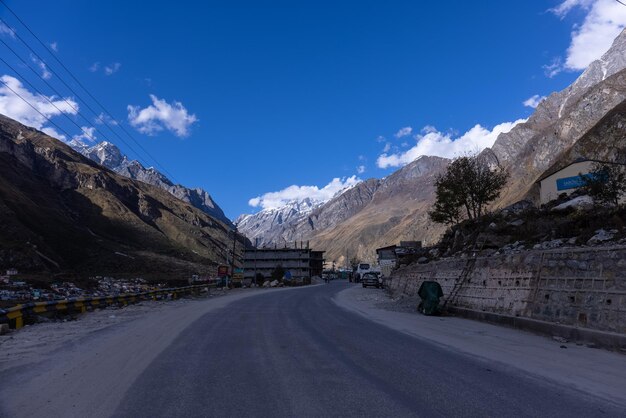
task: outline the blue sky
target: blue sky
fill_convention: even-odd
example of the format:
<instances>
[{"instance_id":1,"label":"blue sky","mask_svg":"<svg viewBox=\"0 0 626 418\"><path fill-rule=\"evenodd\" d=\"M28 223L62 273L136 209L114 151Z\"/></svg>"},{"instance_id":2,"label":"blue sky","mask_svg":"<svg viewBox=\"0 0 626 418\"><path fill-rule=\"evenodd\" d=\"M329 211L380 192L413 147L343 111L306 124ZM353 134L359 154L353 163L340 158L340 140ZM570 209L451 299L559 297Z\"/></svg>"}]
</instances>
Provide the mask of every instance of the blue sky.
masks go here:
<instances>
[{"instance_id":1,"label":"blue sky","mask_svg":"<svg viewBox=\"0 0 626 418\"><path fill-rule=\"evenodd\" d=\"M497 132L530 115L533 109L523 104L528 98L545 96L570 84L587 64L602 53L626 23L626 8L611 0L461 1L296 1L270 2L254 1L104 2L4 0L44 42L55 45L55 54L180 184L207 189L230 217L272 206L292 197L327 195L353 178L384 177L422 152L447 155L493 142ZM2 26L0 36L43 74L52 67L75 88L56 63L1 4L0 17L35 47L47 64L46 68ZM41 129L50 124L15 108L6 90L0 92L0 110ZM23 66L2 44L1 55L47 95L54 93ZM81 113L93 119L85 104L64 87L56 74L49 74L47 81L73 102ZM74 136L80 130L52 110L47 115ZM12 70L0 62L0 74L17 78L24 89L34 93ZM110 133L107 138L134 159L139 157ZM142 154L140 160L148 165L154 164ZM87 125L76 115L71 115L82 126ZM94 132L97 141L106 139Z\"/></svg>"}]
</instances>

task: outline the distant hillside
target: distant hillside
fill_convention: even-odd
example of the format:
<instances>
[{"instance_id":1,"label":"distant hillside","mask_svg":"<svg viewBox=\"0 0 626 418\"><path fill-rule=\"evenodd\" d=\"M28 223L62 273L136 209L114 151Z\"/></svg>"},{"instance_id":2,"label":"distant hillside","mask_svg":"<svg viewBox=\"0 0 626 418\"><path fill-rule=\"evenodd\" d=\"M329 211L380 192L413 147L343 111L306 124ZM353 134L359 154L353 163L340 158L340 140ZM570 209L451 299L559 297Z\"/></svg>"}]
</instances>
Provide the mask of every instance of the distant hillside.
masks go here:
<instances>
[{"instance_id":1,"label":"distant hillside","mask_svg":"<svg viewBox=\"0 0 626 418\"><path fill-rule=\"evenodd\" d=\"M354 257L362 259L374 259L376 247L392 244L401 239L411 240L415 239L433 242L444 232L442 227L431 223L426 214L427 210L433 202L434 192L433 184L435 176L447 166L448 159L436 157L422 157L411 163L384 179L370 179L360 183L342 192L329 201L315 206L304 213L294 211L293 204L289 210L290 216L282 221L279 225L263 221L271 214L283 213L284 208L262 211L255 215L248 215L239 219L237 225L240 231L254 241L254 236L259 237L259 243L282 245L302 240L311 240L313 247L325 250L327 260L341 264Z\"/></svg>"},{"instance_id":2,"label":"distant hillside","mask_svg":"<svg viewBox=\"0 0 626 418\"><path fill-rule=\"evenodd\" d=\"M626 30L615 39L611 48L598 60L592 63L574 83L562 91L554 93L540 103L531 117L508 132L500 134L492 148L483 151L483 155L494 159L510 171L511 179L492 208L503 207L525 198L537 199L538 187L535 183L545 172L564 165L580 157L626 162ZM445 169L448 161L437 157L421 157L384 179L371 179L321 205L302 217L292 215L293 222L283 223L279 227L253 222L255 215L247 219L248 224L257 225L254 234L268 243L310 239L315 247L327 251L327 260L341 263L352 257L374 261L374 248L407 239L421 240L426 244L433 244L439 239L445 228L430 221L427 214L434 200L433 182L436 174ZM249 232L245 226L241 230L245 235Z\"/></svg>"},{"instance_id":3,"label":"distant hillside","mask_svg":"<svg viewBox=\"0 0 626 418\"><path fill-rule=\"evenodd\" d=\"M225 223L184 202L158 187L128 178L107 169L78 153L64 143L6 117L0 115L0 234L0 270L14 266L23 272L71 275L129 275L159 278L187 277L191 274L211 272L217 263L224 262L232 244L232 235Z\"/></svg>"},{"instance_id":4,"label":"distant hillside","mask_svg":"<svg viewBox=\"0 0 626 418\"><path fill-rule=\"evenodd\" d=\"M228 225L229 227L234 228L232 222L227 218L222 210L213 199L208 192L200 188L188 188L179 184L175 184L162 173L152 167L146 168L137 160L131 160L121 153L118 147L111 143L104 141L94 145L89 146L79 141L74 140L69 143L76 151L106 167L124 176L144 182L162 188L178 198L186 202Z\"/></svg>"}]
</instances>

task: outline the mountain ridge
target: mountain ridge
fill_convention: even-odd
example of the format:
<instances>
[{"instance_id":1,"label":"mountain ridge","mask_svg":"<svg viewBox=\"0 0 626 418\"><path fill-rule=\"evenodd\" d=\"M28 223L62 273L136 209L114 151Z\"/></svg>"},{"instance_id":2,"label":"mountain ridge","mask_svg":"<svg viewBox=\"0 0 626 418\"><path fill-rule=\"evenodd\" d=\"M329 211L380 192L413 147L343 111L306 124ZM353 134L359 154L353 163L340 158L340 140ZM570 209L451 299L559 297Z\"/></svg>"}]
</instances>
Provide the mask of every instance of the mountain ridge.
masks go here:
<instances>
[{"instance_id":1,"label":"mountain ridge","mask_svg":"<svg viewBox=\"0 0 626 418\"><path fill-rule=\"evenodd\" d=\"M104 141L90 146L80 141L74 140L67 143L78 152L105 167L124 176L162 188L183 201L222 221L230 227L234 228L232 221L226 217L223 211L208 192L201 188L189 188L179 184L175 184L165 175L153 167L144 167L139 161L130 159L113 143Z\"/></svg>"},{"instance_id":2,"label":"mountain ridge","mask_svg":"<svg viewBox=\"0 0 626 418\"><path fill-rule=\"evenodd\" d=\"M0 225L0 268L16 268L22 272L33 274L76 276L108 275L160 279L187 279L192 274L213 274L217 264L225 262L232 247L232 234L228 225L181 200L161 188L120 175L73 150L70 146L35 129L27 127L0 114L0 216L3 221ZM249 242L238 242L240 247Z\"/></svg>"},{"instance_id":3,"label":"mountain ridge","mask_svg":"<svg viewBox=\"0 0 626 418\"><path fill-rule=\"evenodd\" d=\"M482 155L489 156L509 170L511 178L492 208L504 207L522 199L538 200L538 187L535 182L543 173L573 157L596 156L608 158L624 158L623 148L626 144L619 138L623 114L626 108L626 29L614 41L609 50L599 59L593 62L571 85L560 91L551 94L539 104L527 121L517 125L507 133L500 133L492 147L482 150ZM445 228L430 221L428 211L434 200L433 178L448 164L443 163L429 175L427 170L419 170L420 162L436 157L422 156L383 179L370 179L376 186L368 202L357 211L325 223L326 228L314 228L316 224L324 224L323 218L334 216L328 202L315 209L311 215L282 230L290 230L294 236L308 238L317 248L327 250L327 258L337 262L346 262L351 256L372 261L376 258L373 250L378 246L396 243L402 239L420 240L427 244L435 244ZM618 125L612 127L606 122L609 115ZM604 144L598 131L608 133ZM398 181L388 181L389 177Z\"/></svg>"}]
</instances>

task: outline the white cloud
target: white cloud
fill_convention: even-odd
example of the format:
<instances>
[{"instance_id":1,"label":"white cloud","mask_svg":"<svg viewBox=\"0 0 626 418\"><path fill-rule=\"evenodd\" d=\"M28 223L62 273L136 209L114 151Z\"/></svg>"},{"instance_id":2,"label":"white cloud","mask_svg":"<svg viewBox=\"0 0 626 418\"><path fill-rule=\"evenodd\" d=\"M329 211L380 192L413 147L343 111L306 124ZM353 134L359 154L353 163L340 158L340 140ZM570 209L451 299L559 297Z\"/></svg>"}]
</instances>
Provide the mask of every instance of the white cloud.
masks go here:
<instances>
[{"instance_id":1,"label":"white cloud","mask_svg":"<svg viewBox=\"0 0 626 418\"><path fill-rule=\"evenodd\" d=\"M53 127L48 126L46 127L41 128L41 131L48 135L52 137L60 140L65 141L67 140L67 137L63 134L59 132Z\"/></svg>"},{"instance_id":2,"label":"white cloud","mask_svg":"<svg viewBox=\"0 0 626 418\"><path fill-rule=\"evenodd\" d=\"M152 135L164 129L167 129L179 137L184 137L188 135L190 127L199 119L193 114L189 114L187 110L182 103L175 101L170 104L154 95L150 95L153 104L141 110L139 106L128 105L128 117L130 124L140 132L145 134Z\"/></svg>"},{"instance_id":3,"label":"white cloud","mask_svg":"<svg viewBox=\"0 0 626 418\"><path fill-rule=\"evenodd\" d=\"M583 70L593 61L600 58L602 54L608 50L614 40L626 26L626 7L615 0L565 0L550 11L560 18L564 18L572 10L579 8L587 13L581 25L575 25L571 34L572 38L564 61L561 65L548 73L554 75L561 69L573 71ZM554 62L549 66L554 66Z\"/></svg>"},{"instance_id":4,"label":"white cloud","mask_svg":"<svg viewBox=\"0 0 626 418\"><path fill-rule=\"evenodd\" d=\"M423 134L427 134L429 133L436 132L437 130L434 126L430 125L426 125L421 131Z\"/></svg>"},{"instance_id":5,"label":"white cloud","mask_svg":"<svg viewBox=\"0 0 626 418\"><path fill-rule=\"evenodd\" d=\"M104 73L108 76L109 76L117 72L121 67L121 63L117 62L116 62L104 67Z\"/></svg>"},{"instance_id":6,"label":"white cloud","mask_svg":"<svg viewBox=\"0 0 626 418\"><path fill-rule=\"evenodd\" d=\"M499 134L510 131L513 127L519 123L525 122L525 118L514 122L508 122L502 123L489 130L478 124L459 137L455 137L451 134L429 129L425 135L420 135L416 136L417 142L413 147L404 152L389 155L384 153L378 157L377 164L379 168L398 167L403 166L413 161L419 157L425 155L451 158L471 152L477 152L493 145Z\"/></svg>"},{"instance_id":7,"label":"white cloud","mask_svg":"<svg viewBox=\"0 0 626 418\"><path fill-rule=\"evenodd\" d=\"M394 136L397 138L399 138L411 135L412 131L412 127L408 126L400 129L398 131Z\"/></svg>"},{"instance_id":8,"label":"white cloud","mask_svg":"<svg viewBox=\"0 0 626 418\"><path fill-rule=\"evenodd\" d=\"M92 72L96 72L98 71L100 67L100 63L99 62L95 62L89 67L89 71Z\"/></svg>"},{"instance_id":9,"label":"white cloud","mask_svg":"<svg viewBox=\"0 0 626 418\"><path fill-rule=\"evenodd\" d=\"M15 34L14 30L2 22L0 22L0 35L6 35L14 39L15 39Z\"/></svg>"},{"instance_id":10,"label":"white cloud","mask_svg":"<svg viewBox=\"0 0 626 418\"><path fill-rule=\"evenodd\" d=\"M550 63L551 64L547 64L542 67L544 69L544 73L548 78L552 78L561 72L562 72L563 68L562 59L559 57L554 57Z\"/></svg>"},{"instance_id":11,"label":"white cloud","mask_svg":"<svg viewBox=\"0 0 626 418\"><path fill-rule=\"evenodd\" d=\"M363 174L366 170L366 169L365 165L361 165L357 167L357 174Z\"/></svg>"},{"instance_id":12,"label":"white cloud","mask_svg":"<svg viewBox=\"0 0 626 418\"><path fill-rule=\"evenodd\" d=\"M383 149L383 153L386 153L390 151L392 144L388 142L387 142L384 147Z\"/></svg>"},{"instance_id":13,"label":"white cloud","mask_svg":"<svg viewBox=\"0 0 626 418\"><path fill-rule=\"evenodd\" d=\"M19 80L9 75L5 75L0 78L0 113L16 120L24 124L47 133L60 139L64 139L64 137L50 127L43 126L48 122L46 118L50 118L65 113L75 115L79 108L78 104L71 98L67 98L61 99L54 96L45 96L31 92L25 88ZM37 109L35 110L9 89L13 90L21 97Z\"/></svg>"},{"instance_id":14,"label":"white cloud","mask_svg":"<svg viewBox=\"0 0 626 418\"><path fill-rule=\"evenodd\" d=\"M540 96L536 94L526 100L522 103L524 106L529 107L535 109L545 98L546 100L546 96Z\"/></svg>"},{"instance_id":15,"label":"white cloud","mask_svg":"<svg viewBox=\"0 0 626 418\"><path fill-rule=\"evenodd\" d=\"M58 52L58 43L55 41L49 44L49 45L51 49L55 52Z\"/></svg>"},{"instance_id":16,"label":"white cloud","mask_svg":"<svg viewBox=\"0 0 626 418\"><path fill-rule=\"evenodd\" d=\"M48 69L45 63L39 59L35 56L31 54L30 58L31 58L32 62L36 64L39 68L41 72L41 77L46 80L50 79L52 76L51 72Z\"/></svg>"},{"instance_id":17,"label":"white cloud","mask_svg":"<svg viewBox=\"0 0 626 418\"><path fill-rule=\"evenodd\" d=\"M102 112L94 119L95 123L100 125L105 124L112 126L114 126L118 125L118 122L106 114Z\"/></svg>"},{"instance_id":18,"label":"white cloud","mask_svg":"<svg viewBox=\"0 0 626 418\"><path fill-rule=\"evenodd\" d=\"M81 126L82 133L78 135L73 136L72 139L81 142L84 140L92 142L96 140L97 139L95 135L96 128L94 127L89 127L83 126L82 128Z\"/></svg>"},{"instance_id":19,"label":"white cloud","mask_svg":"<svg viewBox=\"0 0 626 418\"><path fill-rule=\"evenodd\" d=\"M587 8L592 5L595 0L565 0L555 7L549 10L562 19L574 8L579 7Z\"/></svg>"},{"instance_id":20,"label":"white cloud","mask_svg":"<svg viewBox=\"0 0 626 418\"><path fill-rule=\"evenodd\" d=\"M297 201L301 201L307 198L317 201L325 201L329 200L339 192L346 188L358 184L361 180L354 175L346 178L335 178L329 183L320 189L318 186L303 186L293 185L279 191L266 193L249 200L249 205L253 207L260 207L264 209L277 208L285 205L290 202Z\"/></svg>"}]
</instances>

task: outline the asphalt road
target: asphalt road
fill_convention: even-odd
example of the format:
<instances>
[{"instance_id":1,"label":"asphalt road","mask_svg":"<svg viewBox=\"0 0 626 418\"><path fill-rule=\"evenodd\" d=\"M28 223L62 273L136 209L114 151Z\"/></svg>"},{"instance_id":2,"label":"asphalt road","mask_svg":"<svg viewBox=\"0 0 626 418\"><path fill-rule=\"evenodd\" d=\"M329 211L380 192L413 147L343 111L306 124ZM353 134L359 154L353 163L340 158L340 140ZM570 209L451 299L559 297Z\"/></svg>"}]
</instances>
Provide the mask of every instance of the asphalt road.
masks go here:
<instances>
[{"instance_id":1,"label":"asphalt road","mask_svg":"<svg viewBox=\"0 0 626 418\"><path fill-rule=\"evenodd\" d=\"M255 416L264 417L334 417L473 416L479 417L498 416L561 417L624 416L624 411L584 394L526 374L516 369L489 363L421 340L377 324L339 307L332 300L332 295L349 286L344 281L328 285L288 292L272 292L234 302L222 309L205 315L189 326L172 345L160 354L138 378L126 394L114 415L122 417L194 417L198 416L229 417Z\"/></svg>"}]
</instances>

